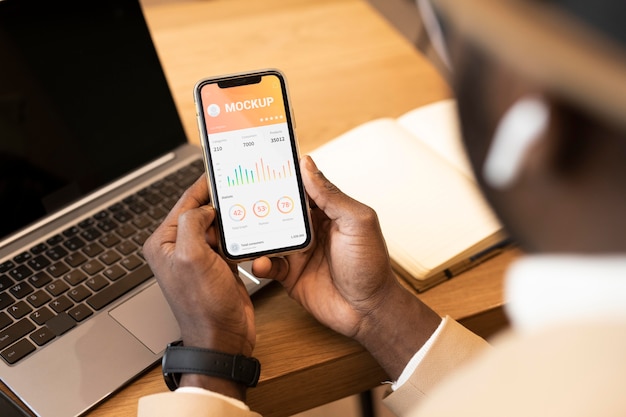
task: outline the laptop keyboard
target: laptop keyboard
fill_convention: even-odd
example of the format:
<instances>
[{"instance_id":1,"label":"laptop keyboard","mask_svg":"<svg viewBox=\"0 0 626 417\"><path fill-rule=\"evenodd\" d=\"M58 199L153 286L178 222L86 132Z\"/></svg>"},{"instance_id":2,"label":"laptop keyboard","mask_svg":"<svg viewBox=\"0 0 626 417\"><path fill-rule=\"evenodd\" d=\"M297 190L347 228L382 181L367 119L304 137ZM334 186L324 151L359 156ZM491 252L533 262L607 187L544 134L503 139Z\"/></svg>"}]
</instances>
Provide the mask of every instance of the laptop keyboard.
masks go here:
<instances>
[{"instance_id":1,"label":"laptop keyboard","mask_svg":"<svg viewBox=\"0 0 626 417\"><path fill-rule=\"evenodd\" d=\"M173 206L184 190L196 180L203 172L202 160L196 160L189 165L124 199L33 246L29 250L0 263L0 357L9 364L14 364L80 324L123 295L150 279L153 275L143 256L142 249L143 244Z\"/></svg>"}]
</instances>

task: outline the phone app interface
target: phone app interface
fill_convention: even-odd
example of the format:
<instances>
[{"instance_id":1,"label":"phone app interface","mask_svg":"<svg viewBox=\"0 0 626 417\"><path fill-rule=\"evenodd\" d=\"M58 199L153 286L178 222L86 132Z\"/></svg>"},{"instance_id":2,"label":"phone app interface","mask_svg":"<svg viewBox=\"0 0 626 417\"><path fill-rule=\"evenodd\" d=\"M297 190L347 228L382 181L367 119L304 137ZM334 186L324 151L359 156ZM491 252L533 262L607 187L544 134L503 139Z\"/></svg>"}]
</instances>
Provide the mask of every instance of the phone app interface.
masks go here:
<instances>
[{"instance_id":1,"label":"phone app interface","mask_svg":"<svg viewBox=\"0 0 626 417\"><path fill-rule=\"evenodd\" d=\"M217 83L205 84L200 91L208 139L208 144L218 201L216 203L222 218L225 248L232 256L244 256L249 253L296 247L306 243L307 235L292 146L280 79L273 75L262 76L260 83L221 88Z\"/></svg>"}]
</instances>

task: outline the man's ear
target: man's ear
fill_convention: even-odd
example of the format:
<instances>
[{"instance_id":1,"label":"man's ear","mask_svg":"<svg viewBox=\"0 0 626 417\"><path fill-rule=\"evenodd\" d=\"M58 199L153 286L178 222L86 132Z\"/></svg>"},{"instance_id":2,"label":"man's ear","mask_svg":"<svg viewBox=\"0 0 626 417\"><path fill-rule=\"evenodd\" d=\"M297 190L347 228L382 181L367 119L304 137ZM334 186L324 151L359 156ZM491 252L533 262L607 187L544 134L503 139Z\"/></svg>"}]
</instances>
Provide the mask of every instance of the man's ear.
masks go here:
<instances>
[{"instance_id":1,"label":"man's ear","mask_svg":"<svg viewBox=\"0 0 626 417\"><path fill-rule=\"evenodd\" d=\"M516 183L530 151L539 141L546 138L551 129L551 107L544 96L533 94L524 96L513 103L501 118L495 130L483 167L483 176L486 183L492 188L501 190L509 188Z\"/></svg>"},{"instance_id":2,"label":"man's ear","mask_svg":"<svg viewBox=\"0 0 626 417\"><path fill-rule=\"evenodd\" d=\"M564 177L580 171L588 160L593 156L594 149L597 150L601 146L593 146L592 141L601 139L599 134L603 129L602 124L580 110L552 97L549 101L551 118L547 135L549 139L546 143L542 158L551 174L557 177Z\"/></svg>"},{"instance_id":3,"label":"man's ear","mask_svg":"<svg viewBox=\"0 0 626 417\"><path fill-rule=\"evenodd\" d=\"M522 97L512 104L499 121L483 166L483 174L485 181L490 187L500 190L508 189L517 182L524 170L532 169L535 173L540 172L544 178L551 177L560 181L576 180L584 169L588 169L602 159L602 165L614 165L624 167L624 155L626 151L626 141L621 130L612 128L579 109L568 104L556 97L546 94L531 93Z\"/></svg>"}]
</instances>

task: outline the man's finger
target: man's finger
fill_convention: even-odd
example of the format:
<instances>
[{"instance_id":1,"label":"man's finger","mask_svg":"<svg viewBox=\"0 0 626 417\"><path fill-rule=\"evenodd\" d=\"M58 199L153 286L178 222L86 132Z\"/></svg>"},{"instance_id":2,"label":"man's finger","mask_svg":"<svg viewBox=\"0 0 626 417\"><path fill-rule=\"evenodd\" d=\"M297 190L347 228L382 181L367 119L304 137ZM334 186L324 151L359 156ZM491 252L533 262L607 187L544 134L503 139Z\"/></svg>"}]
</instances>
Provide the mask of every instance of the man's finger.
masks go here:
<instances>
[{"instance_id":1,"label":"man's finger","mask_svg":"<svg viewBox=\"0 0 626 417\"><path fill-rule=\"evenodd\" d=\"M209 198L208 193L208 185L206 181L206 177L202 175L185 191L176 204L170 211L161 224L154 232L151 237L147 242L149 247L153 245L160 245L166 243L172 243L176 241L178 221L180 215L186 211L199 207L207 202Z\"/></svg>"},{"instance_id":2,"label":"man's finger","mask_svg":"<svg viewBox=\"0 0 626 417\"><path fill-rule=\"evenodd\" d=\"M176 222L181 213L204 205L208 204L209 200L208 184L205 175L203 174L185 191L163 222Z\"/></svg>"},{"instance_id":3,"label":"man's finger","mask_svg":"<svg viewBox=\"0 0 626 417\"><path fill-rule=\"evenodd\" d=\"M311 200L332 220L336 220L346 213L346 208L355 204L360 204L345 194L329 181L317 167L311 157L307 155L301 159L302 174L304 186Z\"/></svg>"},{"instance_id":4,"label":"man's finger","mask_svg":"<svg viewBox=\"0 0 626 417\"><path fill-rule=\"evenodd\" d=\"M289 270L289 266L287 260L281 257L275 257L271 258L267 257L261 257L254 260L252 266L252 271L254 275L260 278L267 278L282 281L287 277Z\"/></svg>"},{"instance_id":5,"label":"man's finger","mask_svg":"<svg viewBox=\"0 0 626 417\"><path fill-rule=\"evenodd\" d=\"M206 206L203 206L188 210L181 214L178 220L177 235L176 241L177 247L176 249L178 253L184 256L193 258L197 256L205 256L208 245L206 238L206 233L215 216L215 212L213 208Z\"/></svg>"}]
</instances>

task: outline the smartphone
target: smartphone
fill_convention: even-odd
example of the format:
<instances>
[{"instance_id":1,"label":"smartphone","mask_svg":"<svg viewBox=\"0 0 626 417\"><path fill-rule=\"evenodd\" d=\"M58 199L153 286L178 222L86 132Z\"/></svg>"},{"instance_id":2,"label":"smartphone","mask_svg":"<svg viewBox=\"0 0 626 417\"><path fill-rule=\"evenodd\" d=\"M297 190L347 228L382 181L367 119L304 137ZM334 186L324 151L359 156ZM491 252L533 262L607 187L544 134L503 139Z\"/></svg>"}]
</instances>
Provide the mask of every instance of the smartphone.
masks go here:
<instances>
[{"instance_id":1,"label":"smartphone","mask_svg":"<svg viewBox=\"0 0 626 417\"><path fill-rule=\"evenodd\" d=\"M312 232L308 202L302 182L294 123L284 75L279 70L271 69L204 79L195 84L194 93L201 141L213 205L217 213L217 224L221 252L228 260L239 261L253 259L262 255L276 256L306 249L311 244Z\"/></svg>"}]
</instances>

